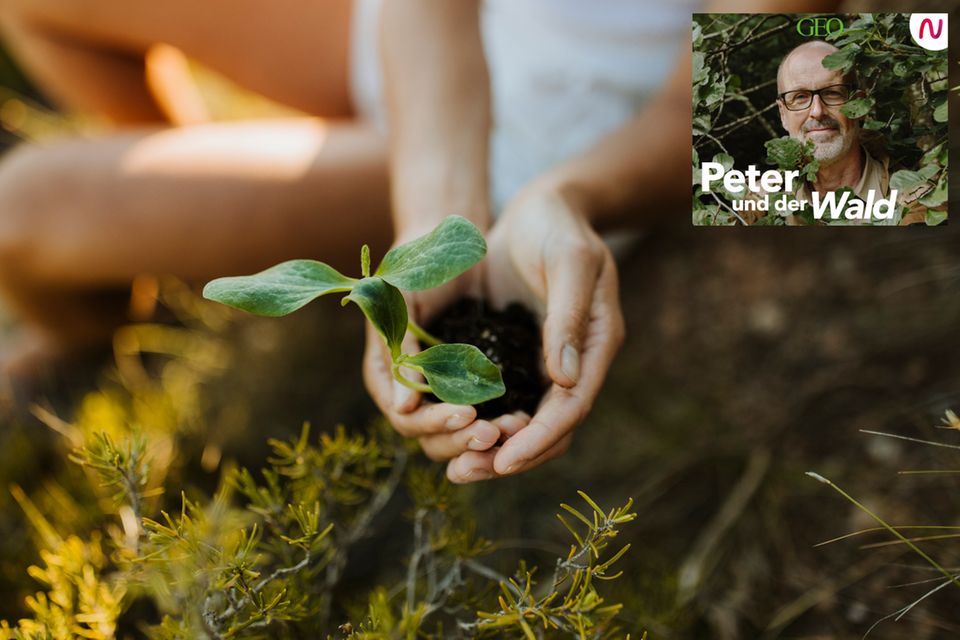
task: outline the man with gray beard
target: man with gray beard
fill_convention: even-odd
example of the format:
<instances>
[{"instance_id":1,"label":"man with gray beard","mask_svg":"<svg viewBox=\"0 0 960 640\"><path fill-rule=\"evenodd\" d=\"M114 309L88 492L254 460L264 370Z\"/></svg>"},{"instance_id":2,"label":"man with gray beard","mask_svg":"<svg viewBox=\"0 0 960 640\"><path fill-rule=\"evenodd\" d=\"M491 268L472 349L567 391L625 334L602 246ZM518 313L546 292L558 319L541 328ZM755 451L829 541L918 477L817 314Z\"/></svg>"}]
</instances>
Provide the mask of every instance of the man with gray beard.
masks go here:
<instances>
[{"instance_id":1,"label":"man with gray beard","mask_svg":"<svg viewBox=\"0 0 960 640\"><path fill-rule=\"evenodd\" d=\"M841 107L857 95L858 90L854 79L838 70L824 68L822 59L838 50L834 45L817 40L799 45L785 56L778 70L778 106L782 125L789 135L803 144L810 140L814 145L814 156L820 167L813 184L803 184L796 194L797 200L809 202L813 191L826 194L844 187L850 187L860 199L867 200L870 190L876 198L887 197L889 193L889 171L886 160L877 160L860 144L861 120L849 118L841 112Z\"/></svg>"},{"instance_id":2,"label":"man with gray beard","mask_svg":"<svg viewBox=\"0 0 960 640\"><path fill-rule=\"evenodd\" d=\"M777 75L777 104L782 125L790 137L803 144L813 143L813 155L819 166L815 178L786 193L761 188L759 192L745 194L744 200L757 202L758 206L741 208L738 217L743 224L753 225L766 215L782 215L788 225L806 225L807 221L859 225L899 225L924 224L928 208L918 201L929 188L923 185L909 192L890 191L891 159L876 139L863 135L862 118L849 118L840 109L850 101L864 96L854 72L844 73L838 69L828 69L822 64L825 57L840 50L829 42L812 40L793 48L781 61ZM779 208L780 198L785 196L789 200L803 203L803 216L794 208L795 202L791 202L787 208ZM772 203L775 197L778 204L776 211Z\"/></svg>"}]
</instances>

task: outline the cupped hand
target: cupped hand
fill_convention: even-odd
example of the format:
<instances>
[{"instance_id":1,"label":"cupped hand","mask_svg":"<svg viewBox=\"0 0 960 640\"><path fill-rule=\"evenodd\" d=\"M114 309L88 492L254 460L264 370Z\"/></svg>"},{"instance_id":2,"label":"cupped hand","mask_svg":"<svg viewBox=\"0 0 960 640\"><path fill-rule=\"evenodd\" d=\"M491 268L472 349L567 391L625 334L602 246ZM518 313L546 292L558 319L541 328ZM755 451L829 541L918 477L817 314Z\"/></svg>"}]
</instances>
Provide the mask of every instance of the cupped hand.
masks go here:
<instances>
[{"instance_id":1,"label":"cupped hand","mask_svg":"<svg viewBox=\"0 0 960 640\"><path fill-rule=\"evenodd\" d=\"M592 228L573 196L553 188L530 188L516 197L488 234L488 254L480 274L485 297L496 306L520 300L543 318L543 353L550 386L533 418L521 413L499 418L493 422L507 438L501 447L467 451L449 460L447 476L453 482L466 482L524 472L562 454L569 448L575 427L587 416L626 333L620 305L616 264L607 245Z\"/></svg>"},{"instance_id":2,"label":"cupped hand","mask_svg":"<svg viewBox=\"0 0 960 640\"><path fill-rule=\"evenodd\" d=\"M477 420L475 407L423 401L422 394L398 382L392 374L390 352L381 337L368 321L363 370L365 383L372 398L387 419L401 435L418 439L424 451L432 460L445 461L465 452L487 450L497 442L501 432L499 425L489 421ZM461 297L467 295L480 295L479 269L475 267L466 273L438 288L420 292L404 292L410 318L422 327L437 314ZM413 354L422 350L418 340L408 330L402 345L402 353ZM422 377L410 370L401 369L402 375L415 382L423 382ZM397 237L396 246L423 234L411 233Z\"/></svg>"}]
</instances>

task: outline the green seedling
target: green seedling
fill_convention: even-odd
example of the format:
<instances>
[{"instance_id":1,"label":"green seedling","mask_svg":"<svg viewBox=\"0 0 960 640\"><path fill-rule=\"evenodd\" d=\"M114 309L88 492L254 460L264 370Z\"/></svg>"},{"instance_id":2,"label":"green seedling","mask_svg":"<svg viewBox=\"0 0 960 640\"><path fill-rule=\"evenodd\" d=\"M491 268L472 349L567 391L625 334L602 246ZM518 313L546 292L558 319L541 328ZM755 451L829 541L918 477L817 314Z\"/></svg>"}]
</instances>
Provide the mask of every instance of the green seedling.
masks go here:
<instances>
[{"instance_id":1,"label":"green seedling","mask_svg":"<svg viewBox=\"0 0 960 640\"><path fill-rule=\"evenodd\" d=\"M476 346L464 344L443 344L410 319L405 301L400 291L422 291L439 286L460 275L481 260L487 251L484 238L473 224L459 216L449 216L431 232L410 242L393 248L384 257L376 272L371 276L369 246L363 245L361 252L361 279L347 277L325 263L304 259L287 261L253 275L221 278L208 282L203 291L204 297L254 314L273 317L286 315L327 294L348 293L341 300L342 305L352 302L358 306L384 340L391 355L393 376L404 385L421 392L432 393L442 401L457 404L478 404L503 395L505 390L500 371ZM430 347L414 355L401 353L401 343L408 330ZM423 374L427 384L411 381L401 375L400 368L406 368Z\"/></svg>"}]
</instances>

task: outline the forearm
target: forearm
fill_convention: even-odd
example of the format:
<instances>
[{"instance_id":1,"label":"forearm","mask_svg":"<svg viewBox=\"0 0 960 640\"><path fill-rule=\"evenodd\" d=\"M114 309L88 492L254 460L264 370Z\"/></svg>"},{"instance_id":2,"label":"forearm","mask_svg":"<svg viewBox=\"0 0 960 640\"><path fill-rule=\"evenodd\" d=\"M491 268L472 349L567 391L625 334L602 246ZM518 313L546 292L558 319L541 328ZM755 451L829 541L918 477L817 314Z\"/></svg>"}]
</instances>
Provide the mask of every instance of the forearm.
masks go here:
<instances>
[{"instance_id":1,"label":"forearm","mask_svg":"<svg viewBox=\"0 0 960 640\"><path fill-rule=\"evenodd\" d=\"M688 48L677 62L669 80L656 98L620 128L602 139L584 153L548 171L532 186L560 193L599 228L622 226L645 226L667 215L689 215L690 197L692 55ZM710 13L828 11L836 8L837 0L717 0L706 7Z\"/></svg>"},{"instance_id":2,"label":"forearm","mask_svg":"<svg viewBox=\"0 0 960 640\"><path fill-rule=\"evenodd\" d=\"M690 154L691 117L689 56L685 56L688 62L684 76L673 80L675 86L665 91L650 105L617 130L606 136L584 153L556 166L537 181L538 187L560 192L599 229L629 226L645 226L666 214L676 213L689 208Z\"/></svg>"},{"instance_id":3,"label":"forearm","mask_svg":"<svg viewBox=\"0 0 960 640\"><path fill-rule=\"evenodd\" d=\"M489 227L488 162L488 142L490 123L490 102L488 74L480 34L478 0L387 0L384 6L381 40L390 138L391 195L395 225L398 233L434 226L439 219L453 212L466 217L483 229Z\"/></svg>"}]
</instances>

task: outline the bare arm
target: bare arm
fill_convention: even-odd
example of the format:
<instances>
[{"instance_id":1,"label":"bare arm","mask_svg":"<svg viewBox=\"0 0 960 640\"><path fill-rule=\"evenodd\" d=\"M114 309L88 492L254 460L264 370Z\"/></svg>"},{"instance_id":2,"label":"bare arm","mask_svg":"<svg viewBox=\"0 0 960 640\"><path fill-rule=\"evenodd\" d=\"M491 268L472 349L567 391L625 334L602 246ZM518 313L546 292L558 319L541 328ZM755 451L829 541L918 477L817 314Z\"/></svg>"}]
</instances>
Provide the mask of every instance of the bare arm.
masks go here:
<instances>
[{"instance_id":1,"label":"bare arm","mask_svg":"<svg viewBox=\"0 0 960 640\"><path fill-rule=\"evenodd\" d=\"M689 180L691 113L692 64L690 51L686 50L680 57L669 80L655 100L625 125L601 140L587 152L549 171L538 181L541 186L561 193L581 210L597 228L630 225L646 226L665 212L672 212L686 207L689 202ZM722 0L709 4L706 12L719 13L760 12L824 12L837 9L837 0Z\"/></svg>"},{"instance_id":2,"label":"bare arm","mask_svg":"<svg viewBox=\"0 0 960 640\"><path fill-rule=\"evenodd\" d=\"M451 213L457 213L470 219L482 229L489 227L488 180L487 174L490 103L488 74L480 37L479 0L387 0L384 6L381 40L390 136L390 166L395 224L398 234L431 227L441 218Z\"/></svg>"},{"instance_id":3,"label":"bare arm","mask_svg":"<svg viewBox=\"0 0 960 640\"><path fill-rule=\"evenodd\" d=\"M526 426L514 431L499 450L465 452L450 461L447 472L450 479L459 482L523 472L562 454L570 445L574 428L586 417L624 337L624 319L620 308L616 265L609 250L594 228L626 222L648 222L664 211L677 211L689 202L691 119L691 53L680 56L671 79L651 105L587 152L545 173L514 197L489 234L489 291L545 309L543 340L546 369L552 383L537 411ZM718 2L708 8L715 12L828 10L837 3L820 0L762 0L755 2Z\"/></svg>"},{"instance_id":4,"label":"bare arm","mask_svg":"<svg viewBox=\"0 0 960 640\"><path fill-rule=\"evenodd\" d=\"M488 143L490 124L490 89L480 33L479 0L386 0L383 8L381 40L390 141L391 204L397 243L431 231L442 218L454 212L468 218L485 232L490 226L488 187ZM445 460L475 447L490 448L501 435L497 425L477 419L474 407L420 401L420 394L392 380L388 353L373 329L369 329L364 369L368 391L391 423L402 435L418 437L427 456ZM440 288L406 295L411 317L421 323L462 295L477 293L479 270L475 268ZM417 341L409 332L402 348L406 354L417 351Z\"/></svg>"}]
</instances>

